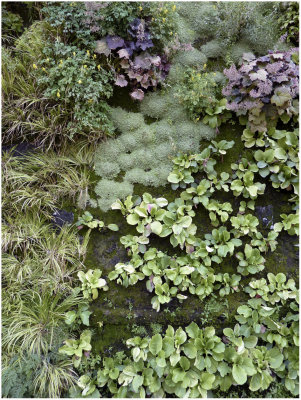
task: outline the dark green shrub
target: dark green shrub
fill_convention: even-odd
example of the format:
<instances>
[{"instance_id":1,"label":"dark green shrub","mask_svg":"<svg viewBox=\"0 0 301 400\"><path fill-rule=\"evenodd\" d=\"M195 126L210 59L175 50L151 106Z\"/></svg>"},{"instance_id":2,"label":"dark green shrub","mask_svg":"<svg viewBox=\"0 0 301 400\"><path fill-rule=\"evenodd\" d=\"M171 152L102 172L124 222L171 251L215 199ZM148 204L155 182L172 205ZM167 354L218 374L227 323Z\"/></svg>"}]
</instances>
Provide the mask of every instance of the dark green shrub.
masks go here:
<instances>
[{"instance_id":1,"label":"dark green shrub","mask_svg":"<svg viewBox=\"0 0 301 400\"><path fill-rule=\"evenodd\" d=\"M46 48L44 53L47 58L41 61L36 67L42 70L39 74L38 83L45 88L43 95L47 98L54 100L62 104L63 107L69 110L71 122L68 125L71 134L85 132L100 132L110 135L113 131L113 127L107 116L108 108L106 101L113 94L112 81L113 75L110 71L106 71L89 51L80 50L75 46L69 46L59 42L55 42L53 48Z\"/></svg>"}]
</instances>

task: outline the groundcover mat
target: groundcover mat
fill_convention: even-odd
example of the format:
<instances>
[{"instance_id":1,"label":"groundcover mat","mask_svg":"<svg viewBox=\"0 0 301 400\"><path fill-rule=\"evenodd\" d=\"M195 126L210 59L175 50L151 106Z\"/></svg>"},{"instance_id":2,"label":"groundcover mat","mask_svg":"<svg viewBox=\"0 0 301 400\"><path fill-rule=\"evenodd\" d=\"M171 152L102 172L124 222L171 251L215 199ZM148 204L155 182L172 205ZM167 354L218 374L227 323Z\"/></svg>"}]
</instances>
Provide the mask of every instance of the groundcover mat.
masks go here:
<instances>
[{"instance_id":1,"label":"groundcover mat","mask_svg":"<svg viewBox=\"0 0 301 400\"><path fill-rule=\"evenodd\" d=\"M128 1L78 2L24 2L1 2L2 12L2 398L299 398L299 304L298 241L299 133L298 127L299 61L299 2L202 1L194 2L134 2Z\"/></svg>"}]
</instances>

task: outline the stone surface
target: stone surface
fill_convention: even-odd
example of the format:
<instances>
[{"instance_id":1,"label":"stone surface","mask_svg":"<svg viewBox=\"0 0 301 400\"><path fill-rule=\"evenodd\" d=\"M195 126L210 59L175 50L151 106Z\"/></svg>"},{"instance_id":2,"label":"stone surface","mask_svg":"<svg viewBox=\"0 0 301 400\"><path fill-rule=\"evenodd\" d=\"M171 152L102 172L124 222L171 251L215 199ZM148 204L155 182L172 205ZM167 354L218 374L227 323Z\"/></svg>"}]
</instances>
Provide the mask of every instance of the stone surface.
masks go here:
<instances>
[{"instance_id":1,"label":"stone surface","mask_svg":"<svg viewBox=\"0 0 301 400\"><path fill-rule=\"evenodd\" d=\"M65 210L61 210L57 209L53 214L53 224L59 227L61 227L65 224L67 223L72 224L74 219L74 214Z\"/></svg>"}]
</instances>

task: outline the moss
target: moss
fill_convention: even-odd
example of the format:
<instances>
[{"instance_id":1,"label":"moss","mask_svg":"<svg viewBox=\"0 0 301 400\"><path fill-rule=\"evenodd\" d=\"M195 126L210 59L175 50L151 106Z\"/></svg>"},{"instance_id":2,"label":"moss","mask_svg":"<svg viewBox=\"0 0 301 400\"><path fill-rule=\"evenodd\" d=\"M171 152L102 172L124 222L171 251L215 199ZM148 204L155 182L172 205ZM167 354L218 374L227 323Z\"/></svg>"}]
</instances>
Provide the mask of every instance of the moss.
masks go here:
<instances>
[{"instance_id":1,"label":"moss","mask_svg":"<svg viewBox=\"0 0 301 400\"><path fill-rule=\"evenodd\" d=\"M242 59L243 54L246 53L252 52L252 48L245 42L241 41L241 42L236 43L228 49L227 56L231 62L231 63L238 64L239 64Z\"/></svg>"},{"instance_id":2,"label":"moss","mask_svg":"<svg viewBox=\"0 0 301 400\"><path fill-rule=\"evenodd\" d=\"M179 82L179 78L187 66L206 62L206 55L211 58L209 45L221 44L211 41L199 51L195 48L190 52L181 52L175 57L165 87L152 93L148 93L139 105L140 112L127 112L139 110L128 105L112 109L113 118L120 135L117 139L111 139L100 145L96 155L97 163L114 163L118 165L121 171L115 181L103 180L95 187L100 197L99 203L102 209L90 210L94 215L108 223L116 223L120 228L119 232L93 232L88 250L87 265L92 268L102 268L105 278L118 262L124 262L129 260L125 250L119 241L120 236L128 234L136 234L135 228L126 224L125 218L117 211L104 212L127 181L130 193L141 195L146 191L156 197L165 197L170 202L180 195L180 191L173 191L167 183L166 178L171 167L171 157L178 151L198 151L199 146L208 146L207 139L235 141L235 146L217 161L216 168L217 172L225 171L231 174L231 164L246 154L246 150L240 138L243 129L234 118L234 125L228 123L222 126L218 133L200 123L195 124L189 121L184 109L174 96ZM225 326L233 326L236 322L234 317L238 306L245 303L249 297L242 291L231 294L224 298L212 296L201 301L195 296L190 296L181 303L176 299L161 308L159 314L151 308L151 299L154 295L146 290L145 281L140 282L128 288L118 285L114 281L109 283L110 290L106 293L102 292L92 306L93 314L90 322L96 333L94 337L96 349L123 348L125 340L134 334L133 330L137 329L144 334L153 335L154 323L165 329L169 323L174 326L184 326L194 321L202 326L213 325L220 334ZM266 267L262 274L282 271L295 278L296 274L296 260L295 239L285 234L281 233L277 250L266 255ZM187 39L196 39L200 32L206 32L206 16L215 14L211 5L187 4L179 5L181 25L185 32L180 33ZM289 195L285 193L278 193L267 185L267 192L257 200L256 205L273 204L275 218L288 207L287 202ZM213 229L207 211L201 206L197 206L194 222L197 226L197 236L201 237ZM150 245L170 254L182 254L178 248L173 249L168 239L153 237ZM215 273L221 272L236 273L237 261L229 257L221 264L213 264ZM232 193L214 193L214 198L220 201L230 201L236 213L242 198L233 198ZM250 50L245 42L234 45L230 56L238 60L243 51ZM224 69L223 61L220 56L217 61L208 60L208 69L214 71ZM96 172L101 175L105 166L97 165ZM223 82L224 76L220 73L216 75L217 81ZM251 277L242 278L244 285L248 283ZM105 324L101 329L97 323L101 321ZM191 26L195 32L190 33Z\"/></svg>"},{"instance_id":3,"label":"moss","mask_svg":"<svg viewBox=\"0 0 301 400\"><path fill-rule=\"evenodd\" d=\"M201 47L201 52L207 56L205 57L212 58L216 58L223 57L225 54L226 49L224 45L221 41L215 39L213 40L208 42Z\"/></svg>"},{"instance_id":4,"label":"moss","mask_svg":"<svg viewBox=\"0 0 301 400\"><path fill-rule=\"evenodd\" d=\"M190 50L179 51L173 60L173 63L178 64L179 64L186 67L184 68L191 67L197 67L201 65L203 65L207 62L207 58L205 54L201 53L199 50L192 48L194 49Z\"/></svg>"}]
</instances>

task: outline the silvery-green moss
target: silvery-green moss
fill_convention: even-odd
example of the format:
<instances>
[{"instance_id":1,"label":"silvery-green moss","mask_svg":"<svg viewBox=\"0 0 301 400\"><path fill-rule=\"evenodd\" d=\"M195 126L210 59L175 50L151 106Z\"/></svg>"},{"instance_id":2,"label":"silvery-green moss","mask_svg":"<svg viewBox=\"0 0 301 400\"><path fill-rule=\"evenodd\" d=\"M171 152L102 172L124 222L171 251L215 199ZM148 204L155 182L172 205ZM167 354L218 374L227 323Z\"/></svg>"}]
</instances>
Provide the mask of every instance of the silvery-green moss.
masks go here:
<instances>
[{"instance_id":1,"label":"silvery-green moss","mask_svg":"<svg viewBox=\"0 0 301 400\"><path fill-rule=\"evenodd\" d=\"M179 4L178 11L180 15L180 19L183 19L198 36L202 36L209 37L213 35L214 31L214 21L213 19L217 12L215 4L212 2L182 2L177 4Z\"/></svg>"},{"instance_id":2,"label":"silvery-green moss","mask_svg":"<svg viewBox=\"0 0 301 400\"><path fill-rule=\"evenodd\" d=\"M132 193L133 189L133 185L127 181L119 182L113 180L103 179L97 183L95 190L96 194L99 196L98 203L99 207L103 210L108 210L112 203L112 198L116 199L117 198L124 198Z\"/></svg>"},{"instance_id":3,"label":"silvery-green moss","mask_svg":"<svg viewBox=\"0 0 301 400\"><path fill-rule=\"evenodd\" d=\"M115 162L111 162L107 161L109 162L104 162L96 164L95 169L96 174L101 176L107 178L111 179L117 176L120 171L120 169L119 165Z\"/></svg>"},{"instance_id":4,"label":"silvery-green moss","mask_svg":"<svg viewBox=\"0 0 301 400\"><path fill-rule=\"evenodd\" d=\"M248 43L242 41L237 43L236 43L228 49L227 55L231 61L231 63L233 63L238 64L241 60L244 53L248 53L251 52L252 54L252 50Z\"/></svg>"},{"instance_id":5,"label":"silvery-green moss","mask_svg":"<svg viewBox=\"0 0 301 400\"><path fill-rule=\"evenodd\" d=\"M140 125L144 123L143 117L141 114L137 113L128 112L120 107L116 107L118 108L112 108L110 114L111 117L113 122L117 129L123 132L126 131L132 131L138 128L139 128Z\"/></svg>"},{"instance_id":6,"label":"silvery-green moss","mask_svg":"<svg viewBox=\"0 0 301 400\"><path fill-rule=\"evenodd\" d=\"M177 64L181 64L183 66L188 67L186 66L195 67L204 65L207 61L207 58L205 54L194 48L191 50L187 50L179 51L175 57L174 56L173 62Z\"/></svg>"},{"instance_id":7,"label":"silvery-green moss","mask_svg":"<svg viewBox=\"0 0 301 400\"><path fill-rule=\"evenodd\" d=\"M201 52L208 58L219 58L224 56L225 54L225 50L226 50L224 45L221 40L214 39L201 46Z\"/></svg>"},{"instance_id":8,"label":"silvery-green moss","mask_svg":"<svg viewBox=\"0 0 301 400\"><path fill-rule=\"evenodd\" d=\"M104 211L108 210L113 202L118 198L123 199L129 194L132 194L134 184L157 187L162 185L166 185L168 176L172 167L172 157L178 152L189 152L199 148L200 140L209 139L213 137L215 133L213 129L199 122L197 123L190 122L185 114L185 119L180 123L165 119L148 125L144 122L135 130L131 132L123 131L117 139L110 139L100 145L96 153L95 162L95 171L102 179L97 185L95 190L98 197L98 203L100 208ZM123 182L117 182L111 179L116 178L119 173L124 173ZM122 113L115 113L117 124L122 117ZM119 123L119 127L123 126Z\"/></svg>"}]
</instances>

